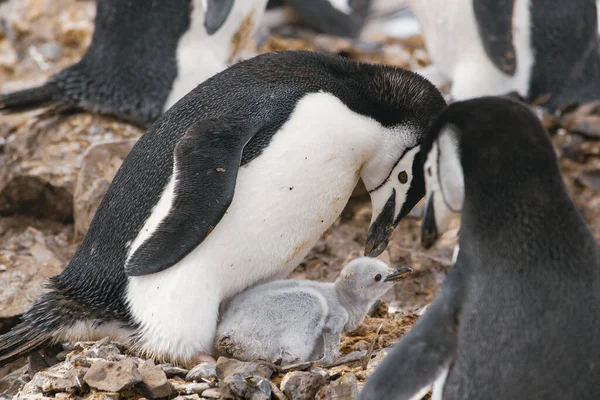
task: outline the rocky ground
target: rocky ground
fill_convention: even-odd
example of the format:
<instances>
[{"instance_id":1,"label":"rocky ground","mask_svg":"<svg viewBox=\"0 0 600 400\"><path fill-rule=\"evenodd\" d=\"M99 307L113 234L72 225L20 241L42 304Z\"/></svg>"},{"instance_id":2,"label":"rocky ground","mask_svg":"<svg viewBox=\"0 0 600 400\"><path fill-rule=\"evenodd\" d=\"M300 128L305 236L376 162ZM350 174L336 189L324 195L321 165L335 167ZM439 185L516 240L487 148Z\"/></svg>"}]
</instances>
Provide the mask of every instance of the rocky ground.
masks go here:
<instances>
[{"instance_id":1,"label":"rocky ground","mask_svg":"<svg viewBox=\"0 0 600 400\"><path fill-rule=\"evenodd\" d=\"M205 364L190 371L171 365L156 365L151 361L139 359L114 343L106 342L69 344L63 349L50 349L45 354L0 369L0 398L60 398L112 399L127 398L196 398L309 399L350 399L388 350L414 323L420 310L433 299L448 269L457 229L446 234L433 249L426 251L418 245L420 207L399 225L383 258L395 266L409 265L415 272L390 292L358 329L345 335L342 344L343 358L334 367L323 369L308 365L289 372L280 368L220 358L215 368ZM6 332L19 321L19 316L43 290L42 282L63 269L86 231L95 210L119 166L134 142L143 132L137 128L106 117L85 114L49 119L36 118L38 111L0 117L0 333ZM94 2L71 0L11 0L0 4L0 93L32 86L81 57L91 38ZM600 105L593 104L567 110L558 116L541 115L550 130L568 187L596 236L600 240ZM306 49L339 54L357 60L385 63L414 69L428 64L428 58L419 36L401 40L374 34L358 40L348 40L318 35L286 26L270 35L261 34L248 53L292 49ZM333 281L346 262L362 253L370 217L370 201L363 191L358 189L339 219L291 276L299 278Z\"/></svg>"}]
</instances>

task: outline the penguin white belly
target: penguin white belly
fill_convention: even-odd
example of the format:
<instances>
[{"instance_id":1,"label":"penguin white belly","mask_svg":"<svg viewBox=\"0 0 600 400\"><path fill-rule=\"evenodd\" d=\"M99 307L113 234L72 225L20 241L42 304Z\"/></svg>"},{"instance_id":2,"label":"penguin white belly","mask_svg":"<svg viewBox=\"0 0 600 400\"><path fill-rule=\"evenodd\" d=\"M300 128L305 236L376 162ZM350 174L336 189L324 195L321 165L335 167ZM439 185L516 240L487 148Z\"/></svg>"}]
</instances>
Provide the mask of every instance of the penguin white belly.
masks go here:
<instances>
[{"instance_id":1,"label":"penguin white belly","mask_svg":"<svg viewBox=\"0 0 600 400\"><path fill-rule=\"evenodd\" d=\"M433 385L431 399L434 400L443 400L443 391L447 376L449 371L449 367L446 367L440 375L435 381Z\"/></svg>"},{"instance_id":2,"label":"penguin white belly","mask_svg":"<svg viewBox=\"0 0 600 400\"><path fill-rule=\"evenodd\" d=\"M211 352L218 314L218 308L221 301L260 281L268 280L277 274L286 276L296 267L327 228L332 225L342 211L358 180L361 166L373 153L385 129L375 120L353 113L337 97L324 93L312 93L301 100L288 120L274 136L262 154L240 169L238 176L233 200L227 212L209 236L195 249L177 264L159 273L129 278L127 297L134 320L140 324L140 347L147 352L184 360L197 354ZM172 186L168 185L162 197L169 197ZM154 209L154 219L167 211Z\"/></svg>"},{"instance_id":3,"label":"penguin white belly","mask_svg":"<svg viewBox=\"0 0 600 400\"><path fill-rule=\"evenodd\" d=\"M530 76L534 60L531 44L530 14L529 10L530 0L515 0L513 19L513 44L516 52L517 68L513 76L508 75L499 70L488 57L480 39L473 8L473 0L455 0L450 8L445 0L409 0L410 8L418 19L428 52L435 67L452 82L451 94L454 100L462 100L485 95L502 95L514 90L523 96L528 95Z\"/></svg>"},{"instance_id":4,"label":"penguin white belly","mask_svg":"<svg viewBox=\"0 0 600 400\"><path fill-rule=\"evenodd\" d=\"M198 85L226 68L252 35L265 10L267 0L239 0L235 2L231 11L223 25L219 30L212 35L208 34L204 24L206 6L202 0L194 0L189 29L181 38L176 51L178 72L172 88L164 107L164 112Z\"/></svg>"}]
</instances>

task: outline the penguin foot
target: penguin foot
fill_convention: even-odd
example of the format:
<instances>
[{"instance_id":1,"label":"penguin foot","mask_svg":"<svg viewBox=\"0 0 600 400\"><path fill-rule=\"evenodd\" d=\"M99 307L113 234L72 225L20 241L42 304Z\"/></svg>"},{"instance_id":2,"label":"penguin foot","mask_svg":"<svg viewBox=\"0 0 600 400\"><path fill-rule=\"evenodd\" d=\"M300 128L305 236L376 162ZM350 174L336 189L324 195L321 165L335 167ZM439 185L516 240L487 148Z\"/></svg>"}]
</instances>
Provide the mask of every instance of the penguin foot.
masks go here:
<instances>
[{"instance_id":1,"label":"penguin foot","mask_svg":"<svg viewBox=\"0 0 600 400\"><path fill-rule=\"evenodd\" d=\"M191 359L190 363L195 366L204 362L207 362L212 364L216 364L216 361L214 357L209 354L198 354L194 356Z\"/></svg>"}]
</instances>

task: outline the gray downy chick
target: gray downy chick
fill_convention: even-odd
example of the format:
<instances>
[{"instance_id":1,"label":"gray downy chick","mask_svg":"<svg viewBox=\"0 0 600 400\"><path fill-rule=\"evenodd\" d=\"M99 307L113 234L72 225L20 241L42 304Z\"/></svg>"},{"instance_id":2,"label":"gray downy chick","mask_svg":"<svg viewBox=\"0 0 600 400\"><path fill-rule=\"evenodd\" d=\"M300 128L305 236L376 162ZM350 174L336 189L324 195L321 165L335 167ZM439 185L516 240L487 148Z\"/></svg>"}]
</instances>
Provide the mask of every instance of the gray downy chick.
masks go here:
<instances>
[{"instance_id":1,"label":"gray downy chick","mask_svg":"<svg viewBox=\"0 0 600 400\"><path fill-rule=\"evenodd\" d=\"M306 280L279 280L255 286L234 297L225 308L218 326L215 344L217 352L243 360L267 360L275 363L288 364L315 360L319 364L325 365L334 362L338 355L342 332L354 330L362 321L374 302L387 292L398 281L410 273L413 269L406 267L392 269L385 263L374 258L360 257L347 264L335 282L329 283Z\"/></svg>"}]
</instances>

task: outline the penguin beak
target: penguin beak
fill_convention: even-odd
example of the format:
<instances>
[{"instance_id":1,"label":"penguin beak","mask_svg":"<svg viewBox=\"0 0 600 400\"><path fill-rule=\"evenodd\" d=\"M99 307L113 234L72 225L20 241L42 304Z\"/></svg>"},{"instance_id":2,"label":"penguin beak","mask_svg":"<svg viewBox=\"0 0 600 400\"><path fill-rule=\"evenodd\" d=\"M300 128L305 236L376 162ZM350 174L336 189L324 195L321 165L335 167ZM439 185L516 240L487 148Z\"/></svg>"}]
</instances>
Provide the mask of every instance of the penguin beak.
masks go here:
<instances>
[{"instance_id":1,"label":"penguin beak","mask_svg":"<svg viewBox=\"0 0 600 400\"><path fill-rule=\"evenodd\" d=\"M400 267L393 272L389 274L385 277L384 282L396 282L403 279L413 272L413 269L409 267Z\"/></svg>"},{"instance_id":2,"label":"penguin beak","mask_svg":"<svg viewBox=\"0 0 600 400\"><path fill-rule=\"evenodd\" d=\"M421 243L424 248L428 249L432 247L438 239L439 235L436 222L434 206L434 193L431 193L428 197L426 201L425 209L423 218L421 226Z\"/></svg>"},{"instance_id":3,"label":"penguin beak","mask_svg":"<svg viewBox=\"0 0 600 400\"><path fill-rule=\"evenodd\" d=\"M395 201L395 190L393 190L391 195L385 204L381 212L373 223L371 224L365 246L365 256L372 257L377 257L386 249L396 224L394 223Z\"/></svg>"},{"instance_id":4,"label":"penguin beak","mask_svg":"<svg viewBox=\"0 0 600 400\"><path fill-rule=\"evenodd\" d=\"M365 256L372 257L377 257L386 249L395 228L402 218L406 216L422 198L425 193L425 187L423 169L419 152L413 153L412 166L412 179L408 188L404 187L407 183L397 183L394 187L392 182L387 185L391 185L391 195L385 200L385 192L390 186L384 186L380 191L375 193L371 192L372 205L377 208L384 200L386 201L377 218L373 221L370 227L365 246ZM399 166L399 169L406 168Z\"/></svg>"}]
</instances>

